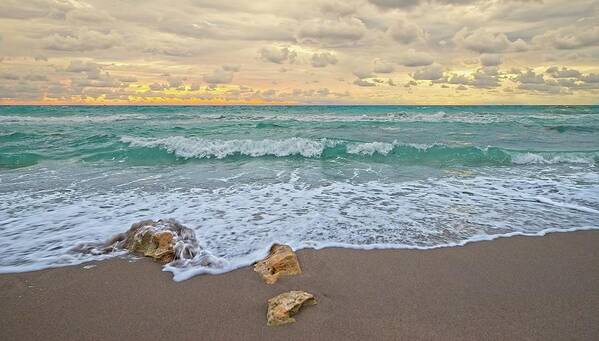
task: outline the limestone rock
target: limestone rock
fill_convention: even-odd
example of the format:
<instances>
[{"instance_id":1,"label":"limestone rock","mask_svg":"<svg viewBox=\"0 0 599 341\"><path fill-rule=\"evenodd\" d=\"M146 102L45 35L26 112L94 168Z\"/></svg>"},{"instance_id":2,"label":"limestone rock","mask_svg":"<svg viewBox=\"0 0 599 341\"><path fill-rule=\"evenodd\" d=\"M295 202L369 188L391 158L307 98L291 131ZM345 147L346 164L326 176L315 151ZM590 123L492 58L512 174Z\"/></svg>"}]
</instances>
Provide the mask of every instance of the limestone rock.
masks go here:
<instances>
[{"instance_id":1,"label":"limestone rock","mask_svg":"<svg viewBox=\"0 0 599 341\"><path fill-rule=\"evenodd\" d=\"M132 252L142 254L147 257L151 257L162 263L168 263L179 260L193 259L198 251L198 245L193 231L172 219L154 221L150 220L143 221L133 224L127 232L114 237L101 248L95 248L103 253L109 252L120 249L126 249Z\"/></svg>"},{"instance_id":2,"label":"limestone rock","mask_svg":"<svg viewBox=\"0 0 599 341\"><path fill-rule=\"evenodd\" d=\"M312 294L302 291L290 291L278 295L268 300L267 321L267 326L276 326L295 322L295 320L292 316L296 314L303 305L313 305L318 303Z\"/></svg>"},{"instance_id":3,"label":"limestone rock","mask_svg":"<svg viewBox=\"0 0 599 341\"><path fill-rule=\"evenodd\" d=\"M259 273L267 284L273 284L282 276L287 275L285 276L301 274L301 269L296 255L289 246L285 245L274 244L271 248L268 256L264 259L256 263L253 270Z\"/></svg>"}]
</instances>

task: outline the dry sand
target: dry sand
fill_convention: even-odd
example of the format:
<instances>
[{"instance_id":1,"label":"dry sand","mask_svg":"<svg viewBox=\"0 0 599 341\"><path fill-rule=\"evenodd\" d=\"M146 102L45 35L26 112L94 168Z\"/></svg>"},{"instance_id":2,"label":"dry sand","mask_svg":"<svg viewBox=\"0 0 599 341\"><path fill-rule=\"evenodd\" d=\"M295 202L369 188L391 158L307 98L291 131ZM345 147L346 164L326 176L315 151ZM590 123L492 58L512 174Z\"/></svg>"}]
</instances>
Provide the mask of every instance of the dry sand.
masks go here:
<instances>
[{"instance_id":1,"label":"dry sand","mask_svg":"<svg viewBox=\"0 0 599 341\"><path fill-rule=\"evenodd\" d=\"M150 340L169 339L192 340L472 340L599 340L599 230L551 234L544 237L514 237L470 244L464 247L424 251L410 250L389 250L361 251L344 249L306 250L298 252L304 275L285 278L273 285L265 285L249 267L219 276L201 276L179 283L172 281L169 273L161 272L159 265L147 260L132 262L121 259L100 262L90 269L77 266L28 273L0 275L0 340ZM300 310L295 324L268 328L265 321L266 299L290 289L300 289L316 294L320 304Z\"/></svg>"}]
</instances>

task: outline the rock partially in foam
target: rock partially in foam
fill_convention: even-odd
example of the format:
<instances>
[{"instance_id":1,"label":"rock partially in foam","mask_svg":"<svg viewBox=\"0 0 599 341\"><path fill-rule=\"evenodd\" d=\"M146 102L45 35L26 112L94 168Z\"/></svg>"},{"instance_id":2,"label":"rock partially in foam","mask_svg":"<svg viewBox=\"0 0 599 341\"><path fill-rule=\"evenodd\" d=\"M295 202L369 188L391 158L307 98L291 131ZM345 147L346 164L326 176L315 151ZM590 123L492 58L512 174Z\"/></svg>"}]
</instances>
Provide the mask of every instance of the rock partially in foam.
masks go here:
<instances>
[{"instance_id":1,"label":"rock partially in foam","mask_svg":"<svg viewBox=\"0 0 599 341\"><path fill-rule=\"evenodd\" d=\"M285 245L274 244L271 248L268 256L264 259L256 263L254 267L254 271L259 273L267 284L273 284L282 276L287 276L301 274L301 269L296 255L289 246Z\"/></svg>"},{"instance_id":2,"label":"rock partially in foam","mask_svg":"<svg viewBox=\"0 0 599 341\"><path fill-rule=\"evenodd\" d=\"M112 240L106 248L106 250L121 249L126 249L132 252L143 254L144 256L151 257L162 263L169 263L175 261L193 259L197 253L198 245L194 232L173 219L155 221L149 220L143 221L133 224L127 232L116 237Z\"/></svg>"},{"instance_id":3,"label":"rock partially in foam","mask_svg":"<svg viewBox=\"0 0 599 341\"><path fill-rule=\"evenodd\" d=\"M312 305L317 304L315 297L311 294L304 291L290 291L278 295L268 300L267 321L267 326L276 326L295 322L296 321L293 317L300 309L303 305Z\"/></svg>"}]
</instances>

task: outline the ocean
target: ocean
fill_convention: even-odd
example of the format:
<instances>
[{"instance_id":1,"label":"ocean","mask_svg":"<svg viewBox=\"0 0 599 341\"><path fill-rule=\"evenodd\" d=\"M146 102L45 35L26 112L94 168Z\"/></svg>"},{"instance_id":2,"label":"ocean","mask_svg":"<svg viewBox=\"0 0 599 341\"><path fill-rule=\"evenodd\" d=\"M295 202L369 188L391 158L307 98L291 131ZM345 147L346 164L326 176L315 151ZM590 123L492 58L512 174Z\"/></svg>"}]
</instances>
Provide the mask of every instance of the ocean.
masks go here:
<instances>
[{"instance_id":1,"label":"ocean","mask_svg":"<svg viewBox=\"0 0 599 341\"><path fill-rule=\"evenodd\" d=\"M202 273L219 273L245 266L264 256L273 242L289 244L296 249L334 246L356 248L431 248L462 245L468 242L512 235L541 235L548 232L599 228L599 106L144 106L0 106L0 272L18 272L77 264L123 254L95 255L73 251L78 244L100 242L128 229L131 224L146 219L174 218L195 231L203 253L220 260L213 265L165 266L179 281Z\"/></svg>"}]
</instances>

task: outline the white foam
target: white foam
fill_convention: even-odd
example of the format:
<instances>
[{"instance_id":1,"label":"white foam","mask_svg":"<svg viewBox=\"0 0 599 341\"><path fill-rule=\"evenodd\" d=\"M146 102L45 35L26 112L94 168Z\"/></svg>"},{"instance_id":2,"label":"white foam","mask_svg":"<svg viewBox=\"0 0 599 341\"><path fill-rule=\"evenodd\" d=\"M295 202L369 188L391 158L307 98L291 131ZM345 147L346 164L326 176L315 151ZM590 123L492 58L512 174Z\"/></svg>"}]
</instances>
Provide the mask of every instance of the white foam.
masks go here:
<instances>
[{"instance_id":1,"label":"white foam","mask_svg":"<svg viewBox=\"0 0 599 341\"><path fill-rule=\"evenodd\" d=\"M268 155L282 157L280 156L300 155L306 157L316 157L320 156L326 147L335 143L324 139L320 141L294 137L289 139L275 140L268 139L260 140L211 140L191 137L175 136L171 136L163 138L145 138L125 136L121 138L121 141L137 147L159 147L184 158L214 158L221 159L231 155L240 154L255 157Z\"/></svg>"},{"instance_id":2,"label":"white foam","mask_svg":"<svg viewBox=\"0 0 599 341\"><path fill-rule=\"evenodd\" d=\"M368 143L361 143L349 144L347 147L347 152L351 154L355 154L372 155L376 153L380 154L385 155L392 151L396 144L396 142L392 143L378 142L372 142Z\"/></svg>"},{"instance_id":3,"label":"white foam","mask_svg":"<svg viewBox=\"0 0 599 341\"><path fill-rule=\"evenodd\" d=\"M596 158L599 158L599 153L595 152L582 153L578 152L567 152L555 153L547 152L531 153L511 152L510 154L512 158L512 163L517 164L547 164L570 163L592 164L595 163Z\"/></svg>"},{"instance_id":4,"label":"white foam","mask_svg":"<svg viewBox=\"0 0 599 341\"><path fill-rule=\"evenodd\" d=\"M595 177L577 173L557 178L507 173L503 176L448 177L405 182L306 182L301 168L284 174L272 169L278 175L269 183L222 183L216 187L182 187L176 185L184 175L170 174L162 177L159 190L147 189L134 181L129 187L93 186L81 181L66 187L59 185L42 193L37 189L21 190L17 193L5 191L0 193L0 272L20 272L76 264L106 258L115 255L92 255L71 252L72 247L83 241L99 242L128 229L131 223L146 219L175 218L195 231L201 250L205 250L211 265L192 264L164 267L165 271L173 271L175 280L182 280L201 273L221 273L250 264L264 256L272 242L286 243L295 248L347 247L364 249L377 248L431 248L462 245L468 242L514 235L539 235L552 231L599 228L599 183ZM592 182L579 183L582 177Z\"/></svg>"}]
</instances>

